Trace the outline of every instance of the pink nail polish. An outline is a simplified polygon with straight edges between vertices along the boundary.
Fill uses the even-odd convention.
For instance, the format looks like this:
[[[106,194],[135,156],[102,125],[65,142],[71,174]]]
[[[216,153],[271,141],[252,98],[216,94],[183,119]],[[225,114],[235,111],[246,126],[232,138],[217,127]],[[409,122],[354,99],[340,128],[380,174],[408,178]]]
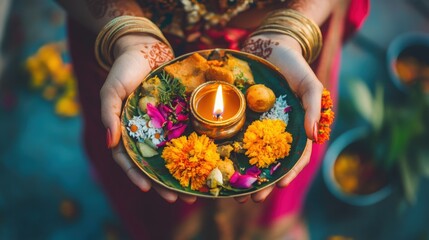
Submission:
[[[313,139],[316,143],[318,140],[318,124],[317,121],[314,125],[313,130]]]
[[[110,128],[107,128],[106,137],[106,144],[108,149],[112,148],[111,147],[112,141],[111,131]]]

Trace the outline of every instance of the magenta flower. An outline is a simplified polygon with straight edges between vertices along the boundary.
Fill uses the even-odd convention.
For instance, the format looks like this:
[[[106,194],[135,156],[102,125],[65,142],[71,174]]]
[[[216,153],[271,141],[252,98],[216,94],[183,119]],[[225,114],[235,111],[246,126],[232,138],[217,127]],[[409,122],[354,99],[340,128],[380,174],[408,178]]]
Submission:
[[[252,176],[257,178],[261,173],[261,170],[256,166],[254,166],[246,170],[245,175],[247,175]]]
[[[261,173],[261,170],[255,166],[251,167],[252,168],[247,169],[245,174],[241,174],[237,171],[232,175],[229,181],[231,186],[236,188],[240,188],[244,189],[252,187],[253,183],[257,182],[258,177]]]
[[[149,103],[147,105],[147,113],[151,119],[152,125],[156,128],[163,128],[165,133],[164,136],[169,140],[176,138],[181,136],[186,129],[188,118],[189,120],[187,104],[185,100],[180,98],[176,98],[169,105],[160,104],[156,107]],[[163,143],[158,144],[158,147],[165,145],[165,142],[161,142]]]
[[[229,181],[230,181],[230,185],[235,188],[242,188],[244,189],[252,187],[252,184],[257,181],[257,177],[255,177],[248,175],[243,175],[236,171],[231,177]]]
[[[284,110],[284,113],[287,113],[291,111],[292,109],[292,107],[291,106],[287,106]]]
[[[186,124],[182,123],[177,123],[179,124],[171,125],[173,126],[169,129],[167,129],[167,134],[168,140],[169,140],[180,137],[185,130],[187,126]]]
[[[155,128],[162,128],[166,123],[166,119],[163,115],[159,110],[159,109],[154,106],[150,103],[148,103],[147,106],[147,113],[151,119],[151,122]]]

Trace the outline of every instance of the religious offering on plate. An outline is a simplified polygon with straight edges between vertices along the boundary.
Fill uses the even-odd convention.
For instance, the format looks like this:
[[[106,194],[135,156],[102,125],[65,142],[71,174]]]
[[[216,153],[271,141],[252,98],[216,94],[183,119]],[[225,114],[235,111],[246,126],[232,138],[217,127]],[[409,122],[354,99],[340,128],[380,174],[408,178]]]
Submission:
[[[153,180],[169,189],[184,193],[202,197],[218,198],[235,197],[253,193],[276,183],[292,168],[306,150],[308,143],[304,128],[304,112],[300,102],[289,87],[286,80],[275,67],[265,60],[251,54],[231,50],[215,49],[195,52],[181,56],[161,66],[150,73],[126,101],[121,118],[123,141],[129,156],[138,167]]]

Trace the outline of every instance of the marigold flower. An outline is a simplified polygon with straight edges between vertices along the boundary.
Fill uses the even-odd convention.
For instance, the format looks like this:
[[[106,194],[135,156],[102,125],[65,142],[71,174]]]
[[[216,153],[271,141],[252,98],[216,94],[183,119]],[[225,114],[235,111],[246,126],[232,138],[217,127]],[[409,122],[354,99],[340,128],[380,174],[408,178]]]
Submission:
[[[333,103],[331,98],[330,93],[327,89],[324,89],[322,93],[322,102],[321,100],[322,105],[322,109],[329,109],[333,107]]]
[[[326,89],[324,89],[322,93],[321,108],[321,116],[319,122],[319,127],[317,139],[316,143],[321,144],[329,140],[330,136],[331,129],[330,127],[333,122],[335,117],[335,113],[332,109],[333,105],[332,100],[330,96],[330,92]]]
[[[58,115],[66,117],[71,117],[75,116],[79,114],[80,108],[79,104],[76,100],[75,98],[65,97],[61,97],[57,102],[55,106],[55,111]]]
[[[188,137],[184,136],[174,139],[167,143],[162,153],[162,157],[166,163],[166,167],[175,179],[176,178],[183,187],[191,187],[192,190],[197,190],[203,187],[210,172],[216,167],[219,160],[220,160],[220,156],[217,152],[217,147],[212,140],[205,135],[199,136],[194,132]]]
[[[286,125],[282,120],[274,119],[264,119],[255,121],[248,127],[244,135],[243,141],[244,145],[243,148],[247,150],[245,154],[250,158],[249,163],[258,167],[263,168],[267,167],[278,159],[284,158],[289,155],[292,139],[292,135],[285,131]]]

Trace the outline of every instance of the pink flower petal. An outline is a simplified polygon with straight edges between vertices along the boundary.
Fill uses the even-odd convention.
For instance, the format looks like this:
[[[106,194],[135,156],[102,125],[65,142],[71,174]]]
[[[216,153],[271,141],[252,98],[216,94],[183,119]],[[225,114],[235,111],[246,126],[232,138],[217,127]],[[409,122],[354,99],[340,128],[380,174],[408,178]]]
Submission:
[[[261,173],[261,171],[258,167],[254,166],[246,170],[245,175],[247,175],[257,178]]]
[[[178,114],[177,116],[177,120],[180,121],[187,121],[188,120],[188,116],[185,114]]]
[[[168,140],[169,140],[180,137],[183,133],[185,130],[187,126],[186,124],[176,124],[168,133]]]
[[[162,104],[160,104],[160,106],[158,108],[160,112],[164,117],[165,118],[167,118],[170,113],[172,113],[172,109],[166,105]]]
[[[166,122],[165,118],[164,117],[159,111],[159,110],[150,103],[148,103],[147,106],[147,113],[151,119],[151,122],[155,128],[161,128]]]
[[[238,172],[236,171],[231,177],[229,181],[230,181],[230,185],[235,188],[243,188],[243,189],[252,187],[252,184],[257,181],[257,177],[252,176],[248,175],[242,175]]]
[[[166,130],[169,131],[173,129],[174,125],[172,121],[168,120],[166,126]]]
[[[271,175],[280,167],[281,163],[279,161],[278,163],[270,168],[270,175]]]
[[[161,142],[155,146],[159,147],[158,148],[162,147],[166,145],[167,141],[163,141]]]
[[[291,106],[287,106],[284,110],[284,113],[287,113],[291,111],[292,109],[292,107]]]
[[[179,103],[179,104],[176,105],[175,112],[176,114],[180,114],[184,108],[184,106],[183,105]]]

